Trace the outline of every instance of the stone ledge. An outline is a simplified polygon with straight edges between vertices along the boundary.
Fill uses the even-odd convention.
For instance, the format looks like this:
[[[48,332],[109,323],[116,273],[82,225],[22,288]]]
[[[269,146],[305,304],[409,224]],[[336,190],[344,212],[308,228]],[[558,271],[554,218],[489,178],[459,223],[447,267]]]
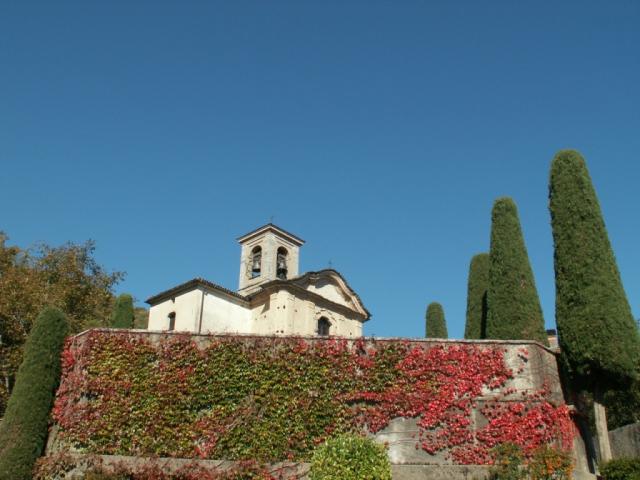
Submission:
[[[489,471],[489,466],[471,465],[466,466],[462,465],[392,465],[392,476],[393,480],[483,480],[488,479]]]
[[[340,341],[344,340],[350,343],[360,340],[370,343],[389,343],[405,342],[411,344],[467,344],[490,345],[533,345],[558,357],[559,353],[557,349],[550,348],[536,341],[524,339],[520,340],[485,339],[445,339],[402,337],[379,337],[373,336],[351,337],[338,336],[322,337],[315,335],[283,334],[262,334],[229,332],[225,333],[202,333],[186,331],[175,331],[140,329],[122,329],[102,327],[98,327],[85,330],[70,337],[79,339],[86,336],[92,332],[104,332],[114,334],[130,334],[154,336],[185,336],[211,338],[230,338],[237,337],[241,339],[264,339],[268,338],[277,339],[298,339],[312,341],[323,341],[330,339]]]
[[[208,469],[224,471],[235,467],[239,462],[223,460],[206,460],[194,458],[146,457],[140,457],[113,455],[101,455],[70,453],[64,456],[72,460],[73,468],[64,475],[50,480],[81,480],[85,478],[85,472],[93,467],[99,466],[110,472],[119,467],[125,467],[132,472],[139,472],[150,466],[160,467],[164,473],[173,473],[184,467],[195,465]],[[303,480],[307,478],[310,465],[308,463],[280,462],[266,466],[270,473]],[[56,457],[55,453],[50,458]]]
[[[392,465],[392,474],[393,480],[485,480],[489,478],[489,467],[480,465]],[[596,476],[592,474],[580,471],[575,471],[572,476],[572,480],[596,480]]]
[[[84,471],[92,464],[98,464],[108,468],[118,465],[126,465],[133,470],[150,465],[161,466],[165,472],[173,472],[187,465],[197,464],[203,467],[216,468],[224,470],[232,467],[237,463],[232,461],[173,458],[160,457],[156,458],[123,456],[68,454],[75,460],[76,468],[67,474],[63,479],[80,480],[84,479]],[[392,465],[392,480],[488,480],[490,467],[481,465]],[[269,471],[275,474],[282,474],[302,480],[308,480],[310,463],[281,462],[269,466]],[[596,476],[585,472],[577,471],[573,475],[573,480],[596,480]]]

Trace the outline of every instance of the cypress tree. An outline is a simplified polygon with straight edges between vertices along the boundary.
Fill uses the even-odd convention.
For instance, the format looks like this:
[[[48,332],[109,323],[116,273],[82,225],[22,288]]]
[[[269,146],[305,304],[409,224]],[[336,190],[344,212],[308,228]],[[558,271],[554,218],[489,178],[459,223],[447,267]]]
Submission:
[[[489,279],[489,254],[485,253],[481,253],[472,257],[469,268],[466,319],[464,339],[481,339],[486,337],[487,301],[487,294]]]
[[[444,312],[442,305],[436,302],[432,302],[428,306],[426,313],[426,338],[439,338],[446,339],[448,336]]]
[[[68,329],[68,324],[63,312],[53,308],[46,308],[36,319],[25,345],[23,361],[17,372],[15,386],[8,402],[4,418],[0,426],[0,480],[30,480],[34,463],[43,451],[48,431],[48,419],[56,388],[59,382],[61,366],[60,361],[61,352]]]
[[[599,203],[584,160],[578,152],[566,150],[558,153],[552,162],[549,193],[551,219],[554,242],[554,256],[556,283],[556,317],[561,349],[572,372],[582,377],[598,376],[598,381],[612,377],[621,378],[633,376],[640,359],[638,332],[622,283],[603,219]]]
[[[559,151],[552,161],[549,194],[551,219],[554,242],[554,259],[556,286],[556,318],[562,357],[577,386],[585,387],[593,391],[595,419],[602,461],[606,461],[611,458],[605,410],[603,404],[606,390],[635,379],[640,358],[640,341],[637,328],[625,293],[594,188],[584,160],[578,152],[570,150]]]
[[[521,228],[515,203],[511,198],[506,197],[495,200],[492,212],[492,224],[489,260],[489,286],[487,296],[488,312],[487,316],[486,337],[494,339],[522,339],[535,340],[543,344],[548,345],[540,303]]]
[[[128,294],[122,294],[117,298],[112,312],[110,325],[114,328],[132,329],[134,326],[134,322],[135,316],[132,296]]]

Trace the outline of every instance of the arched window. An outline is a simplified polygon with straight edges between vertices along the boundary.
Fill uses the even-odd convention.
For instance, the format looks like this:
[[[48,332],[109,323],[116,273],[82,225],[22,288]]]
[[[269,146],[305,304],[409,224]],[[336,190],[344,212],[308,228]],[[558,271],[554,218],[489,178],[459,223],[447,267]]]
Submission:
[[[261,264],[262,250],[260,246],[256,246],[252,251],[251,256],[251,270],[250,274],[251,278],[255,278],[261,276]]]
[[[285,280],[287,277],[288,268],[287,267],[287,258],[288,254],[287,250],[283,247],[279,247],[277,251],[277,270],[276,274],[278,279]]]
[[[317,331],[319,336],[329,336],[330,334],[330,330],[331,324],[329,320],[325,317],[320,317],[318,320],[318,324]]]
[[[169,324],[168,330],[170,331],[174,331],[175,329],[176,314],[175,312],[171,312],[168,316]]]

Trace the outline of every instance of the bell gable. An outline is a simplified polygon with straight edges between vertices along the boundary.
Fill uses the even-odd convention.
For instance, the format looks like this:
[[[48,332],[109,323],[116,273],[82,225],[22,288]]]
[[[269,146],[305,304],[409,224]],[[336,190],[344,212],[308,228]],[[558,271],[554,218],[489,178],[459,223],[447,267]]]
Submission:
[[[303,288],[312,293],[320,296],[332,302],[348,308],[358,313],[368,320],[370,316],[359,297],[342,276],[339,272],[331,269],[326,269],[316,272],[308,272],[301,276],[291,280],[292,283]]]

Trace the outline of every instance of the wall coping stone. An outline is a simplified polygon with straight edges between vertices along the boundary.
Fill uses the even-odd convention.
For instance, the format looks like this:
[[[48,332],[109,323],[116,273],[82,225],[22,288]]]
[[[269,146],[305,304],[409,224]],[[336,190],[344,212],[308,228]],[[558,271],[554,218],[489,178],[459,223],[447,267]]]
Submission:
[[[264,339],[268,338],[281,339],[322,340],[344,340],[350,343],[360,340],[371,342],[406,342],[412,344],[453,344],[518,345],[534,345],[556,356],[560,355],[557,349],[553,349],[533,340],[470,339],[444,339],[400,337],[378,337],[374,336],[350,337],[335,336],[321,337],[314,335],[257,334],[235,333],[201,333],[185,331],[173,331],[138,329],[121,329],[100,327],[87,329],[69,338],[81,338],[93,332],[97,332],[157,335],[201,337],[210,338],[223,338]]]

